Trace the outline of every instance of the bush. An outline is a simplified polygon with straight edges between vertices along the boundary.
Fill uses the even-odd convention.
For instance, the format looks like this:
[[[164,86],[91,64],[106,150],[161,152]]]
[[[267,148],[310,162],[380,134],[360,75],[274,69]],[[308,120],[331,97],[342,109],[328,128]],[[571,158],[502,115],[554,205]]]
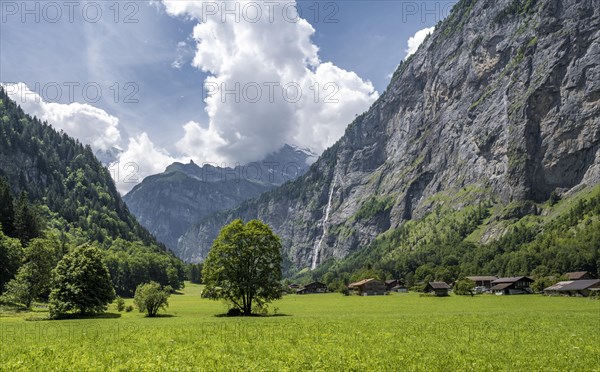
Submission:
[[[161,288],[160,284],[153,282],[141,284],[137,287],[135,294],[134,301],[140,312],[146,312],[148,317],[155,317],[161,308],[166,309],[168,306],[168,298],[170,295],[169,290]]]
[[[133,310],[133,306],[131,305],[129,305],[125,307],[125,311],[127,312],[131,312]]]
[[[472,281],[468,279],[461,279],[455,284],[454,289],[454,293],[458,295],[468,295],[472,296],[475,294],[473,281]]]
[[[117,311],[122,312],[125,308],[125,303],[124,299],[119,296],[116,299],[116,305]]]

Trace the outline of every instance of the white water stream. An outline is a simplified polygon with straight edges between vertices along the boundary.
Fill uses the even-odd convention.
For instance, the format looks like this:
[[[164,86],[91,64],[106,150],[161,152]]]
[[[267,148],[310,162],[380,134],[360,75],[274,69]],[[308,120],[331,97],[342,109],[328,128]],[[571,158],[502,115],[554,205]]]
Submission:
[[[322,224],[322,234],[319,240],[313,249],[311,269],[312,270],[316,269],[318,260],[321,250],[321,246],[326,234],[327,230],[327,222],[328,222],[332,204],[332,199],[336,180],[336,176],[334,176],[330,190],[329,195],[327,206],[325,211],[325,215]]]

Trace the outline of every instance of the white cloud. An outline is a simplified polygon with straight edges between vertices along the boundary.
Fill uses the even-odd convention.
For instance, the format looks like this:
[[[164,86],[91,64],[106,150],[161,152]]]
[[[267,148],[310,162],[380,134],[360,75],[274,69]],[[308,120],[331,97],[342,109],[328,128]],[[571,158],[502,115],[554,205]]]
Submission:
[[[172,158],[166,150],[156,147],[145,132],[138,136],[130,139],[126,150],[120,154],[118,161],[110,165],[109,168],[117,186],[118,191],[122,194],[126,193],[138,183],[142,181],[147,176],[163,172],[167,166],[180,159]]]
[[[348,124],[359,114],[366,110],[378,96],[371,83],[363,80],[354,73],[342,69],[329,62],[321,62],[318,55],[318,47],[310,41],[315,30],[306,20],[293,16],[294,1],[272,2],[270,6],[260,2],[239,1],[232,3],[205,1],[172,1],[164,0],[165,11],[170,15],[196,19],[198,23],[194,28],[193,35],[197,48],[192,65],[209,74],[205,82],[205,90],[215,89],[216,93],[206,99],[206,108],[209,118],[208,124],[188,123],[185,127],[185,137],[177,143],[178,151],[195,155],[198,162],[211,161],[243,162],[256,160],[288,143],[308,147],[320,152],[340,138]],[[233,94],[221,95],[225,89],[237,91],[239,99]],[[237,22],[234,14],[221,12],[225,6],[240,18]]]
[[[414,36],[410,37],[408,40],[408,49],[406,50],[407,54],[406,58],[410,57],[411,55],[415,53],[428,35],[432,33],[435,29],[435,27],[430,27],[417,31]]]
[[[98,108],[87,104],[75,103],[64,104],[44,101],[43,97],[32,91],[23,82],[14,84],[2,84],[11,99],[21,106],[24,111],[32,116],[36,116],[43,121],[47,121],[58,130],[63,130],[69,135],[78,139],[83,143],[90,144],[93,149],[107,150],[113,146],[117,146],[121,138],[118,127],[119,119]]]

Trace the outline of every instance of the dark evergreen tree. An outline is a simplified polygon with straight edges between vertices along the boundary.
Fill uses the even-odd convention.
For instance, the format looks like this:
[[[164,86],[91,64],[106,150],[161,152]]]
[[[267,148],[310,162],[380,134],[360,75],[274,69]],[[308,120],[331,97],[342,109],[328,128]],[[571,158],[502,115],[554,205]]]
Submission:
[[[2,177],[0,177],[0,224],[5,235],[13,236],[14,232],[14,207],[13,200],[8,182]]]
[[[35,207],[30,204],[27,193],[23,190],[20,194],[16,207],[14,227],[15,229],[15,235],[21,242],[25,246],[33,239],[41,235],[40,222],[39,217],[35,209]]]

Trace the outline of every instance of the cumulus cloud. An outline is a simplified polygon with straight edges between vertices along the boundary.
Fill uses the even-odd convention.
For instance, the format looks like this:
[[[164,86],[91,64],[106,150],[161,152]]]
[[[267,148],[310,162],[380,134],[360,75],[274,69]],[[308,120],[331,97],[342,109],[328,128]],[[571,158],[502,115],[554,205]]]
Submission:
[[[64,131],[69,135],[78,139],[83,143],[88,144],[95,150],[107,150],[119,143],[120,139],[119,122],[118,118],[110,115],[103,110],[88,104],[74,103],[64,104],[44,101],[43,97],[32,91],[23,82],[14,84],[2,84],[11,99],[18,103],[26,113],[37,117],[43,121],[48,121],[54,128]]]
[[[417,31],[414,36],[410,37],[408,40],[408,49],[406,49],[407,54],[406,58],[407,58],[414,54],[418,49],[428,35],[432,33],[435,29],[435,27],[430,27]]]
[[[159,173],[164,171],[166,167],[176,161],[182,161],[171,156],[166,150],[156,147],[145,132],[138,136],[130,138],[126,150],[119,155],[118,161],[110,165],[109,168],[117,186],[118,191],[122,194],[126,193],[138,183],[142,181],[147,176]]]
[[[346,126],[360,113],[366,110],[378,96],[372,84],[353,73],[340,68],[329,62],[320,61],[317,46],[310,40],[315,31],[309,23],[294,13],[295,1],[272,2],[238,1],[230,3],[209,1],[175,1],[163,0],[164,7],[168,15],[196,19],[197,23],[192,34],[197,49],[191,65],[209,74],[204,83],[206,109],[209,119],[207,124],[187,123],[184,128],[186,136],[176,144],[179,151],[192,155],[200,162],[209,161],[245,162],[258,160],[286,143],[309,147],[319,153],[340,138]]]

